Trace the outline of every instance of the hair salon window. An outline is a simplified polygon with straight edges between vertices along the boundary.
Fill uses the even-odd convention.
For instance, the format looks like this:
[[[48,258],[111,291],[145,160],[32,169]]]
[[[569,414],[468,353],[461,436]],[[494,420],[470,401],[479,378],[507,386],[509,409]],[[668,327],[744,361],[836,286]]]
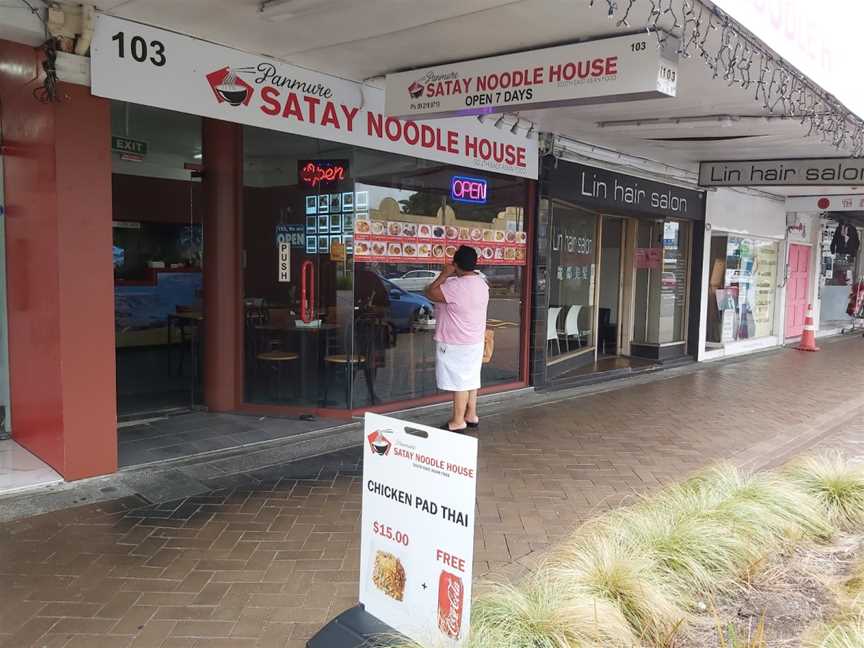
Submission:
[[[541,209],[549,209],[550,234],[549,291],[549,307],[547,317],[547,353],[552,357],[561,357],[593,350],[595,343],[594,320],[597,253],[597,215],[563,202],[544,200]]]
[[[779,242],[716,232],[711,239],[710,260],[708,281],[707,340],[710,346],[743,340],[774,335],[774,317],[776,302]]]

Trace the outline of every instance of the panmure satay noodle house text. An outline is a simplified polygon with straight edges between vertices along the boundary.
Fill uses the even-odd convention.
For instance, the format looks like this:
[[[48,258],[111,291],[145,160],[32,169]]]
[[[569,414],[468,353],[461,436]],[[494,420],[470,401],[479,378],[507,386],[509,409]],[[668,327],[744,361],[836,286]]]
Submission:
[[[385,410],[446,398],[437,391],[434,373],[434,305],[422,294],[461,245],[474,246],[491,290],[490,321],[495,328],[496,345],[493,360],[483,368],[483,385],[497,391],[527,385],[527,285],[531,181],[537,177],[537,141],[469,119],[412,120],[386,115],[383,90],[100,14],[93,45],[92,93],[115,100],[116,111],[173,111],[240,124],[243,134],[239,252],[242,256],[243,358],[240,410],[327,414],[372,408]],[[143,66],[118,55],[114,35],[120,32],[163,43],[166,51],[186,54],[169,58],[163,67]],[[115,229],[115,246],[127,250],[139,245],[130,239],[150,236],[150,227]],[[153,194],[141,178],[128,176],[130,206],[134,195]],[[151,321],[149,312],[134,313],[138,301],[127,299],[124,320]],[[127,122],[131,124],[160,124],[178,117],[167,113]],[[194,311],[194,285],[186,298],[170,307]],[[178,222],[188,223],[188,194],[177,206]],[[154,143],[165,140],[143,130],[127,137]],[[174,239],[146,242],[155,250],[176,248]],[[190,139],[201,139],[201,119],[190,120]],[[179,237],[180,227],[159,227],[158,237]],[[168,340],[168,336],[155,330],[147,339]],[[165,258],[165,268],[178,262]]]

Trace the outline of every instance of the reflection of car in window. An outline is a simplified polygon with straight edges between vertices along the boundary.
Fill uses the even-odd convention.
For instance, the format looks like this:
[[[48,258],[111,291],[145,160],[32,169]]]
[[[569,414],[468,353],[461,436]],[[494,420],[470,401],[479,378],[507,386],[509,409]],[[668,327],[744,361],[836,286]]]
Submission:
[[[411,325],[421,310],[425,307],[431,315],[434,310],[432,302],[423,295],[407,291],[394,282],[368,270],[356,270],[355,275],[355,301],[361,309],[371,308],[380,313],[384,314],[388,322],[397,330],[404,331],[410,329]]]
[[[391,278],[392,283],[406,291],[413,292],[422,292],[430,284],[435,280],[440,273],[432,270],[412,270],[399,277]]]
[[[661,283],[662,288],[670,290],[675,288],[677,284],[677,280],[673,272],[662,272]]]

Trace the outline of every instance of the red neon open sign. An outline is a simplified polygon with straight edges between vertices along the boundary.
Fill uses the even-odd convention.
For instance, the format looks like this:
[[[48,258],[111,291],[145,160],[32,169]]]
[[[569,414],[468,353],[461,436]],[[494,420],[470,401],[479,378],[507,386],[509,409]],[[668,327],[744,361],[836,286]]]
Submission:
[[[299,162],[299,177],[302,183],[310,187],[315,188],[324,185],[337,183],[345,180],[348,175],[348,164],[347,160],[328,160],[320,161],[310,160]]]
[[[484,179],[474,178],[462,176],[455,176],[451,178],[450,193],[451,199],[455,201],[460,202],[479,204],[485,204],[487,200],[488,182]]]

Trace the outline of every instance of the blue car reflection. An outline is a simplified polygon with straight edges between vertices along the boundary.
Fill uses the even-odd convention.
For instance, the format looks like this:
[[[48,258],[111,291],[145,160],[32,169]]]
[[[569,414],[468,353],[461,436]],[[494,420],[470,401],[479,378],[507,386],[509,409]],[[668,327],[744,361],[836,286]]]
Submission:
[[[388,320],[399,331],[409,330],[413,321],[415,321],[420,311],[425,308],[431,314],[434,310],[434,303],[420,293],[407,292],[389,280],[379,276],[387,292],[389,299]]]

